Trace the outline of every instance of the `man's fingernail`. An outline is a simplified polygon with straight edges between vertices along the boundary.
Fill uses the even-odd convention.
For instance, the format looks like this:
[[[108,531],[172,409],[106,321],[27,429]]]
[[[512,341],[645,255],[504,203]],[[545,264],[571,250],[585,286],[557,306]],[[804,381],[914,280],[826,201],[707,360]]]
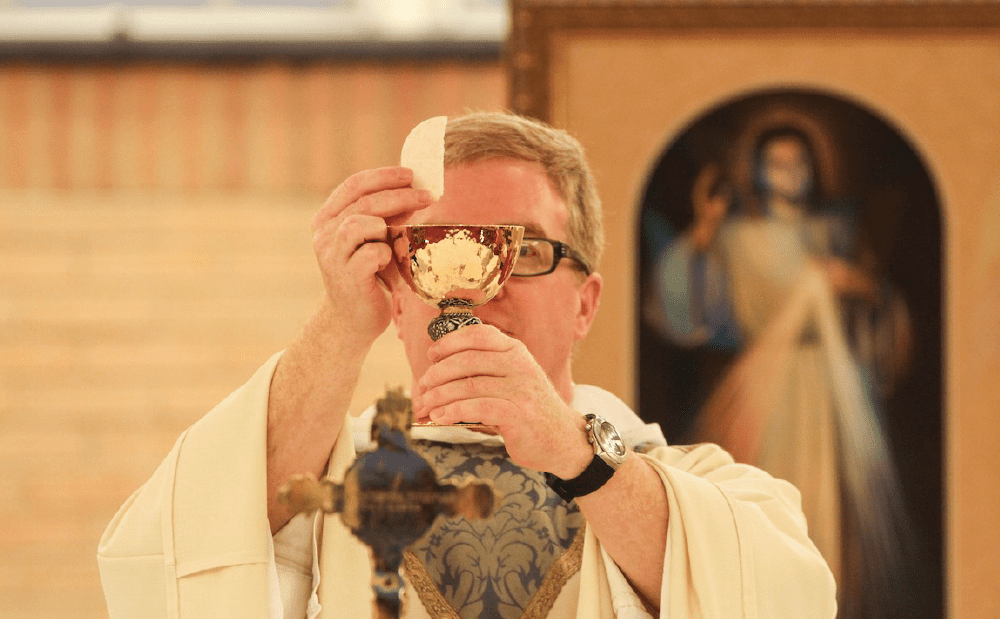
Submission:
[[[415,412],[423,408],[423,401],[421,397],[417,396],[412,399],[412,407]]]
[[[418,198],[421,203],[426,204],[430,204],[433,200],[433,196],[429,191],[425,190],[421,190],[418,194]]]

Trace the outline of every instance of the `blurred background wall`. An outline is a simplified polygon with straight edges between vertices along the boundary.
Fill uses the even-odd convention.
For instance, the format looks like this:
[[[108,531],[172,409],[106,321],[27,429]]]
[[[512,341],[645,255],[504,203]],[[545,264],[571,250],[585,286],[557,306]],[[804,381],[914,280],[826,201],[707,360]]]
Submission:
[[[428,116],[504,107],[506,83],[498,56],[445,54],[425,59],[404,56],[213,60],[3,59],[0,63],[0,366],[0,617],[14,619],[87,619],[107,616],[94,558],[100,534],[119,506],[153,471],[181,431],[248,378],[259,365],[293,338],[322,293],[312,254],[309,218],[339,182],[361,168],[398,164],[398,151],[409,128]],[[365,408],[387,384],[409,383],[394,336],[386,334],[373,349],[353,410]]]

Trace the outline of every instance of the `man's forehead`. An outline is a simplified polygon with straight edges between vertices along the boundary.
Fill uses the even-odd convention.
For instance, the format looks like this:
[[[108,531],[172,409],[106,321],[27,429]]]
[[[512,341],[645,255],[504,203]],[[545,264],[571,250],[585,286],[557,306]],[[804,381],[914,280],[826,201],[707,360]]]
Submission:
[[[460,222],[453,217],[449,218],[423,217],[418,216],[410,219],[405,223],[417,223],[433,225],[436,224],[453,224],[460,225],[469,224],[492,225],[515,225],[524,227],[524,237],[543,237],[558,236],[558,231],[550,230],[537,220],[510,219],[472,222],[464,220]]]
[[[540,223],[532,221],[533,222],[519,222],[515,225],[522,225],[525,229],[524,235],[527,237],[544,237],[551,232],[544,229],[544,228]]]
[[[525,226],[525,236],[549,236],[560,239],[566,227],[568,212],[540,164],[508,159],[493,159],[452,166],[445,169],[445,193],[439,201],[413,214],[407,223],[435,224],[507,224]]]

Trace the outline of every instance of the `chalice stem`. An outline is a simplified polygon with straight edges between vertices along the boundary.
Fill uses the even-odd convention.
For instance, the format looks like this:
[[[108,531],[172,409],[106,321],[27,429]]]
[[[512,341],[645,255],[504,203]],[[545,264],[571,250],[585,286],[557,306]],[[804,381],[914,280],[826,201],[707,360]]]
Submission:
[[[445,335],[465,326],[479,324],[483,322],[472,314],[473,303],[467,299],[457,298],[448,298],[439,302],[438,306],[442,312],[428,324],[428,333],[435,342]]]

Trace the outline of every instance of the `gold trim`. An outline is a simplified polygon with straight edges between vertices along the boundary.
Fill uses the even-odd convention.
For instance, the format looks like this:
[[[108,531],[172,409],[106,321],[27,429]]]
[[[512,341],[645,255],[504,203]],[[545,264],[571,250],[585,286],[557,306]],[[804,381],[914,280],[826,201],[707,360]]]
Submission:
[[[557,558],[548,571],[539,589],[532,598],[522,615],[522,619],[543,619],[549,612],[562,589],[571,577],[581,569],[586,526],[584,522],[578,531],[570,547]]]
[[[548,614],[565,584],[581,569],[586,526],[582,524],[571,545],[553,562],[545,576],[542,583],[523,612],[521,619],[542,619]],[[404,552],[404,566],[407,582],[415,592],[429,615],[434,619],[462,619],[443,597],[422,563],[412,551],[408,550]]]
[[[411,550],[405,550],[404,555],[404,566],[407,582],[417,594],[429,616],[435,619],[462,619],[444,598],[427,572],[423,564]]]

